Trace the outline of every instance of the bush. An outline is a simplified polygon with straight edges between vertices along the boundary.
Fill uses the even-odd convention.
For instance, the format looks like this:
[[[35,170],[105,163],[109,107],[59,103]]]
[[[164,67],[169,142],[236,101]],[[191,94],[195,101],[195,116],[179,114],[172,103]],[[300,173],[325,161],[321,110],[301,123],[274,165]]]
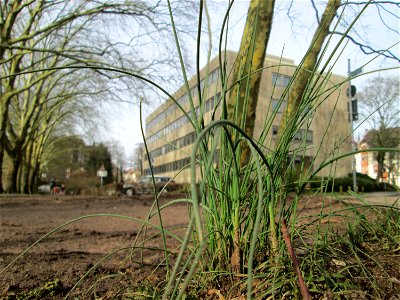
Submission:
[[[397,191],[400,189],[394,185],[393,185],[389,183],[381,183],[383,182],[379,183],[380,189],[382,191]]]
[[[334,178],[318,177],[314,177],[310,183],[310,188],[315,189],[320,188],[322,183],[328,192],[334,191],[335,192],[339,192],[341,186],[344,192],[349,189],[353,190],[353,177],[350,172],[347,177]],[[374,179],[364,174],[357,173],[357,184],[360,191],[369,192],[380,191],[384,190],[382,186]],[[386,190],[388,190],[389,186],[395,190],[392,185],[386,184]]]
[[[93,188],[98,188],[100,185],[100,181],[99,177],[95,176],[91,176],[83,174],[79,174],[77,175],[71,176],[71,178],[67,181],[65,183],[66,194],[76,194],[74,195],[80,194],[84,191],[89,190]]]

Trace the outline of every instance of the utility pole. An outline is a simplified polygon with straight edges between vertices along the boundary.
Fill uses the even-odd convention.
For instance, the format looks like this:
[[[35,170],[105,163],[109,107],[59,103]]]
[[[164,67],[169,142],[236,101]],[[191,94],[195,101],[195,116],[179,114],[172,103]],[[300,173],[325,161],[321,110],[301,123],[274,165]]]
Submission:
[[[351,77],[362,72],[362,69],[358,69],[353,72],[351,72],[351,68],[350,59],[348,59],[348,81],[349,85],[348,90],[348,103],[349,117],[350,127],[351,149],[352,151],[356,150],[353,143],[354,139],[353,124],[353,108],[352,99],[353,97],[352,92]],[[356,174],[356,164],[355,155],[352,155],[352,163],[353,185],[353,190],[356,194],[358,191],[357,181]]]

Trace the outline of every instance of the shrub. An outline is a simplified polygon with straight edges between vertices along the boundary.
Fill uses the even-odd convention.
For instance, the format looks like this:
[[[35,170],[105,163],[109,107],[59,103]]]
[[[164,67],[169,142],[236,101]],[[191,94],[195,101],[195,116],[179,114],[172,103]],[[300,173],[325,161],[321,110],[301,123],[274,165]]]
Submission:
[[[323,184],[324,188],[329,192],[333,191],[335,192],[339,192],[341,186],[343,191],[347,191],[350,187],[351,191],[353,188],[353,177],[350,172],[346,177],[333,178],[321,177],[314,177],[310,184],[310,189],[316,189],[320,188]],[[374,179],[364,174],[357,173],[357,184],[360,191],[369,192],[379,191],[383,190],[379,183]],[[389,185],[394,189],[393,186]],[[388,189],[389,184],[387,184]]]

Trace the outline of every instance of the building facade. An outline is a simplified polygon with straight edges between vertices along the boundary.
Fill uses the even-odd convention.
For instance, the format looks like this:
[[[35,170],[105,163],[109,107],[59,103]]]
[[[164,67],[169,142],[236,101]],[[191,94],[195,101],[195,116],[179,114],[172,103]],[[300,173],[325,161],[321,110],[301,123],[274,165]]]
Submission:
[[[379,179],[379,182],[385,183],[389,183],[400,187],[400,152],[386,152],[383,163],[383,171],[382,175]],[[378,176],[378,169],[377,152],[367,151],[369,152],[362,152],[355,155],[356,165],[356,169],[358,173],[365,174],[372,178],[376,179]],[[362,141],[358,145],[358,149],[362,150],[366,150],[371,148],[370,142],[372,134],[377,131],[373,130],[369,130],[365,135]],[[398,140],[400,135],[400,127],[395,127],[397,128],[393,128],[393,133],[392,137]],[[396,146],[400,150],[400,144]],[[390,139],[390,136],[386,136],[387,139]]]
[[[312,113],[313,117],[296,133],[293,143],[293,161],[298,162],[305,156],[315,160],[314,168],[329,158],[351,151],[349,135],[350,131],[347,107],[346,84],[342,84],[346,78],[340,76],[330,75],[328,84],[324,83],[319,92],[322,100]],[[182,183],[190,181],[190,171],[189,167],[192,148],[197,136],[195,129],[188,118],[173,100],[168,99],[146,118],[146,142],[149,150],[150,160],[146,160],[144,164],[144,174],[149,174],[151,167],[155,175],[174,177],[176,182]],[[287,87],[296,68],[293,60],[267,55],[262,73],[261,86],[257,106],[257,113],[253,138],[258,139],[265,134],[265,126],[266,120],[273,120],[269,125],[268,133],[264,143],[265,149],[272,149],[278,134],[280,122],[287,102],[283,94],[287,94]],[[218,119],[221,114],[221,105],[218,104],[223,94],[220,75],[219,57],[215,57],[205,68],[200,71],[200,86],[196,75],[188,81],[189,89],[184,85],[172,95],[183,109],[190,116],[203,116],[205,126],[214,119]],[[344,159],[337,162],[334,167],[336,176],[344,176],[351,172],[351,159]],[[236,56],[236,52],[227,52],[222,60],[226,66],[226,74],[231,75]],[[321,171],[320,176],[332,174],[332,167]],[[305,150],[296,154],[295,148],[299,148],[299,144],[306,145]],[[189,99],[191,95],[194,106],[194,111],[190,110]],[[202,105],[199,105],[199,90],[202,95]],[[325,89],[330,92],[324,94]]]

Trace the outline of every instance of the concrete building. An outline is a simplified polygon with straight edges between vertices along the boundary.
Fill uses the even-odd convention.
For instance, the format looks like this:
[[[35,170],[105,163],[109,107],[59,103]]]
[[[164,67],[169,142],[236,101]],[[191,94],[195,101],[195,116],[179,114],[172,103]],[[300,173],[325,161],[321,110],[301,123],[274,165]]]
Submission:
[[[314,112],[310,106],[310,116],[308,124],[303,126],[297,133],[292,144],[294,162],[300,162],[303,157],[315,158],[314,168],[320,164],[326,159],[350,151],[349,128],[346,90],[348,85],[343,83],[346,78],[341,76],[331,75],[327,83],[321,83],[320,89],[313,91],[319,94],[318,98],[321,103]],[[189,165],[192,147],[197,135],[193,126],[185,115],[172,100],[168,99],[146,118],[146,138],[154,174],[158,175],[174,177],[180,169],[184,168],[175,179],[176,182],[190,182],[190,169],[185,167]],[[282,95],[287,87],[295,70],[294,60],[267,55],[265,60],[258,103],[254,135],[254,139],[258,139],[265,131],[265,120],[272,120],[267,127],[268,133],[264,143],[265,149],[273,149],[281,120],[282,114],[287,102]],[[218,58],[214,58],[200,73],[200,89],[202,93],[202,109],[204,113],[204,124],[207,125],[213,118],[218,119],[221,113],[221,105],[216,105],[223,94],[221,90],[221,83]],[[190,116],[189,96],[186,87],[182,86],[172,95]],[[193,76],[189,81],[189,87],[197,116],[200,114],[197,80],[197,76]],[[351,172],[351,159],[345,159],[336,163],[334,167],[335,176],[344,176]],[[227,75],[231,74],[236,56],[236,52],[228,52],[223,60],[226,64]],[[332,168],[328,167],[318,175],[325,175],[332,174]],[[144,174],[149,174],[149,160],[144,163]],[[301,145],[305,146],[303,150]]]

